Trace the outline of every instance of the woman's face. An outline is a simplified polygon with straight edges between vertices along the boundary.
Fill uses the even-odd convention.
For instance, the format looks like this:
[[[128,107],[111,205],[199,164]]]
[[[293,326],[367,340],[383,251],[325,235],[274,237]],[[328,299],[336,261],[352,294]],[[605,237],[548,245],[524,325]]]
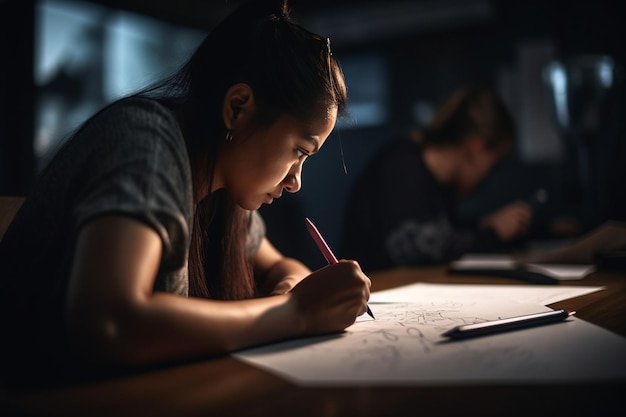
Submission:
[[[251,134],[242,139],[233,134],[233,140],[227,147],[219,163],[218,172],[223,187],[227,189],[235,202],[243,208],[249,210],[258,209],[263,203],[271,204],[274,198],[279,198],[284,190],[294,193],[300,190],[303,164],[308,157],[319,151],[334,127],[337,117],[337,110],[333,109],[307,124],[290,115],[282,115],[270,127],[254,129]]]
[[[504,157],[507,151],[496,151],[488,148],[484,145],[470,148],[463,159],[457,183],[457,188],[462,195],[470,194],[485,178],[495,167],[498,162]]]

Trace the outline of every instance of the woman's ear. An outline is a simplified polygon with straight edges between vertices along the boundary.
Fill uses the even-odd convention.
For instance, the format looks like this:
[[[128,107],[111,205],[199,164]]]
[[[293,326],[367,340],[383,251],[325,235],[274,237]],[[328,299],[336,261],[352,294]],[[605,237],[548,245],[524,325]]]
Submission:
[[[252,89],[248,84],[242,83],[237,83],[229,88],[225,95],[223,103],[223,120],[225,125],[228,130],[233,130],[237,125],[245,122],[251,118],[256,108]]]

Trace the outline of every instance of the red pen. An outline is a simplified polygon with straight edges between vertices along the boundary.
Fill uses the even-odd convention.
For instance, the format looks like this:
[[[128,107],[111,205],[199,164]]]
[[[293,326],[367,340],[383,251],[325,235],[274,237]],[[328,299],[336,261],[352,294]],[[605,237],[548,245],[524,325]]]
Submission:
[[[334,264],[338,263],[338,261],[319,231],[309,218],[305,218],[307,228],[310,234],[318,247],[329,264]],[[367,309],[367,314],[374,319],[375,319],[368,304]]]

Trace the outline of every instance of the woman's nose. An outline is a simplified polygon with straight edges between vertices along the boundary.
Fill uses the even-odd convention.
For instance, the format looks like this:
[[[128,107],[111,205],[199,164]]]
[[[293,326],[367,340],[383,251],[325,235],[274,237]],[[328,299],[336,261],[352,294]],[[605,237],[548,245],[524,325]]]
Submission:
[[[298,167],[288,173],[284,179],[282,183],[284,189],[291,193],[297,193],[301,188],[301,166]]]

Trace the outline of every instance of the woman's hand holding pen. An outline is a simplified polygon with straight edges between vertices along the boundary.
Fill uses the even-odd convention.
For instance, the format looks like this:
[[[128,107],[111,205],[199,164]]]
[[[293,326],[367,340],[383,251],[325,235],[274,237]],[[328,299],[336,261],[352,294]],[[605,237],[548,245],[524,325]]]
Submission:
[[[303,320],[303,335],[310,335],[341,331],[355,322],[356,317],[366,312],[370,291],[371,281],[363,272],[356,261],[341,260],[337,263],[326,266],[314,272],[295,286],[290,294],[297,313]]]

